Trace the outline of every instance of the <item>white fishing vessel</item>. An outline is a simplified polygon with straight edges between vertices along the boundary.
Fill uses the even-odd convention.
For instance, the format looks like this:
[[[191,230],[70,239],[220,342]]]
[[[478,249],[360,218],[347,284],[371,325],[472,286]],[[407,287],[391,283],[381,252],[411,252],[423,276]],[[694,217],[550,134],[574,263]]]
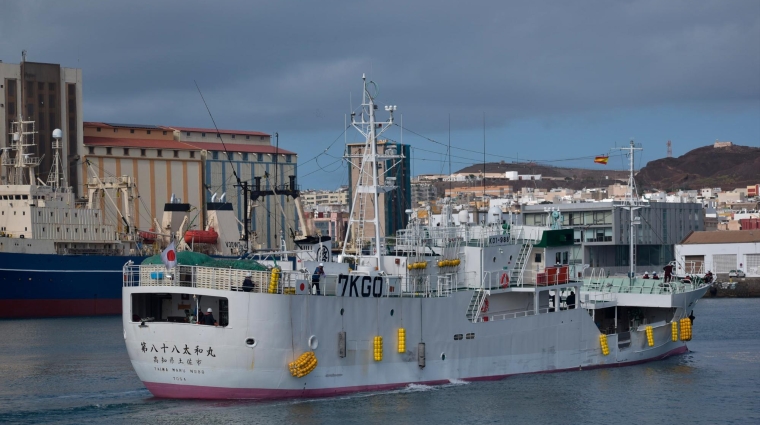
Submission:
[[[687,351],[686,343],[691,337],[690,313],[707,288],[700,283],[664,282],[634,276],[610,277],[599,271],[589,272],[565,260],[573,242],[573,229],[561,229],[558,213],[552,211],[555,225],[549,228],[505,225],[499,208],[490,210],[484,223],[471,223],[467,210],[454,215],[449,205],[444,206],[442,224],[430,227],[412,215],[409,226],[391,238],[382,238],[377,219],[378,193],[393,189],[387,180],[381,180],[376,162],[396,159],[376,152],[377,136],[392,124],[394,107],[386,107],[391,119],[381,123],[375,121],[375,103],[365,79],[362,111],[351,120],[367,137],[350,220],[353,244],[346,243],[338,262],[326,262],[318,296],[311,288],[311,272],[319,262],[305,256],[303,269],[285,270],[275,266],[266,271],[179,265],[167,270],[164,265],[126,265],[124,269],[123,308],[124,336],[129,357],[140,379],[155,396],[175,398],[251,398],[309,397],[402,387],[412,383],[436,384],[459,380],[490,380],[523,373],[549,372],[621,366],[659,359]],[[211,309],[218,326],[198,325],[184,317]],[[629,207],[632,219],[638,206],[632,186]],[[247,275],[251,275],[252,287],[242,285]],[[632,180],[634,145],[630,146]]]

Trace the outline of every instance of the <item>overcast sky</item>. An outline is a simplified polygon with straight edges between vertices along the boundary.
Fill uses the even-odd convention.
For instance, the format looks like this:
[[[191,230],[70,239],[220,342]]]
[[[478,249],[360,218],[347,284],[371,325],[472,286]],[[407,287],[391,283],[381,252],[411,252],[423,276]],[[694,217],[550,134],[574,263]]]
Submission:
[[[487,161],[529,159],[557,165],[596,167],[591,161],[569,159],[600,154],[633,138],[645,148],[641,163],[666,156],[666,140],[672,140],[675,157],[719,139],[760,147],[760,1],[656,0],[602,1],[384,1],[380,2],[340,1],[73,1],[5,1],[0,16],[0,61],[18,63],[24,48],[30,61],[58,63],[83,69],[84,120],[95,121],[205,127],[213,126],[193,82],[198,82],[220,128],[279,132],[281,147],[299,153],[299,177],[304,188],[333,188],[346,181],[346,169],[336,160],[342,155],[344,118],[360,100],[362,72],[379,84],[378,104],[397,104],[396,120],[411,131],[389,131],[388,137],[413,145],[414,173],[447,172],[446,148],[427,139],[452,144],[452,169],[457,169],[481,159],[485,139]],[[622,159],[612,157],[609,167],[622,167]],[[348,141],[359,140],[358,133],[349,129]]]

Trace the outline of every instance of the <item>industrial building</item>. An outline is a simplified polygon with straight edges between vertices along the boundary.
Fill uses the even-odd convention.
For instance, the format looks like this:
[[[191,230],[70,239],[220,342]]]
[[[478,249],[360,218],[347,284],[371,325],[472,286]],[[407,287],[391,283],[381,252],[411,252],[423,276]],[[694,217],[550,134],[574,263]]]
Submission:
[[[703,273],[710,271],[717,275],[724,275],[733,270],[739,269],[745,272],[747,277],[760,277],[760,231],[755,230],[751,231],[736,230],[736,231],[693,232],[680,243],[676,245],[676,257],[679,267],[683,266],[686,273]],[[723,280],[727,276],[718,276]]]
[[[193,216],[193,225],[200,229],[206,222],[206,205],[216,193],[217,198],[226,193],[225,200],[231,203],[241,230],[245,208],[241,189],[237,179],[248,184],[256,198],[250,204],[251,231],[254,249],[279,248],[279,234],[289,240],[291,232],[298,228],[296,208],[291,197],[284,194],[296,190],[297,157],[294,152],[272,146],[270,135],[260,132],[236,130],[218,130],[198,128],[87,122],[84,126],[82,173],[86,173],[88,168],[95,168],[98,177],[129,175],[134,178],[138,195],[133,201],[135,225],[142,230],[150,228],[172,195],[193,206],[197,211]]]
[[[561,212],[563,220],[562,225],[574,229],[576,247],[572,257],[576,264],[588,264],[592,267],[601,267],[611,271],[627,271],[629,267],[629,250],[630,220],[629,211],[623,208],[625,202],[586,202],[584,203],[570,203],[527,205],[522,206],[522,217],[524,225],[546,226],[548,222],[548,214],[552,209]],[[663,266],[674,259],[674,246],[686,237],[690,232],[704,230],[703,206],[698,203],[675,203],[651,202],[636,211],[636,215],[640,217],[640,225],[635,226],[636,249],[635,256],[636,265],[644,270]]]

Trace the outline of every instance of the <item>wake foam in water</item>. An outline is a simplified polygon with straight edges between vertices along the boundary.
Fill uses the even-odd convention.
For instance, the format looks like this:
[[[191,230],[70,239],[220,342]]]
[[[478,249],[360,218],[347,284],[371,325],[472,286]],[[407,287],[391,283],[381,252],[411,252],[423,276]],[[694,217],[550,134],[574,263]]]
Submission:
[[[432,386],[420,384],[408,384],[404,389],[396,391],[399,392],[424,392],[434,390],[437,388],[434,386]]]

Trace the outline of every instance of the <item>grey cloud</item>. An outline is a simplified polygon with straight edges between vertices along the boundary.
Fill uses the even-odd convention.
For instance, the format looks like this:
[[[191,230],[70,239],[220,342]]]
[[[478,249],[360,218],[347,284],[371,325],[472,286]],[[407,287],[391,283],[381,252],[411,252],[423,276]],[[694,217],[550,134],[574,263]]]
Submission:
[[[121,2],[10,2],[0,20],[0,59],[17,63],[22,47],[29,50],[30,59],[84,68],[86,119],[201,125],[207,118],[192,80],[198,80],[215,114],[230,127],[262,129],[322,130],[341,125],[351,91],[357,100],[362,71],[381,84],[381,101],[397,104],[422,132],[437,128],[448,113],[458,115],[469,127],[479,127],[482,111],[489,113],[488,125],[503,125],[513,118],[549,119],[553,115],[615,108],[687,104],[758,102],[760,94],[760,2],[754,1],[644,1],[527,2],[387,1],[381,3],[245,1]]]

